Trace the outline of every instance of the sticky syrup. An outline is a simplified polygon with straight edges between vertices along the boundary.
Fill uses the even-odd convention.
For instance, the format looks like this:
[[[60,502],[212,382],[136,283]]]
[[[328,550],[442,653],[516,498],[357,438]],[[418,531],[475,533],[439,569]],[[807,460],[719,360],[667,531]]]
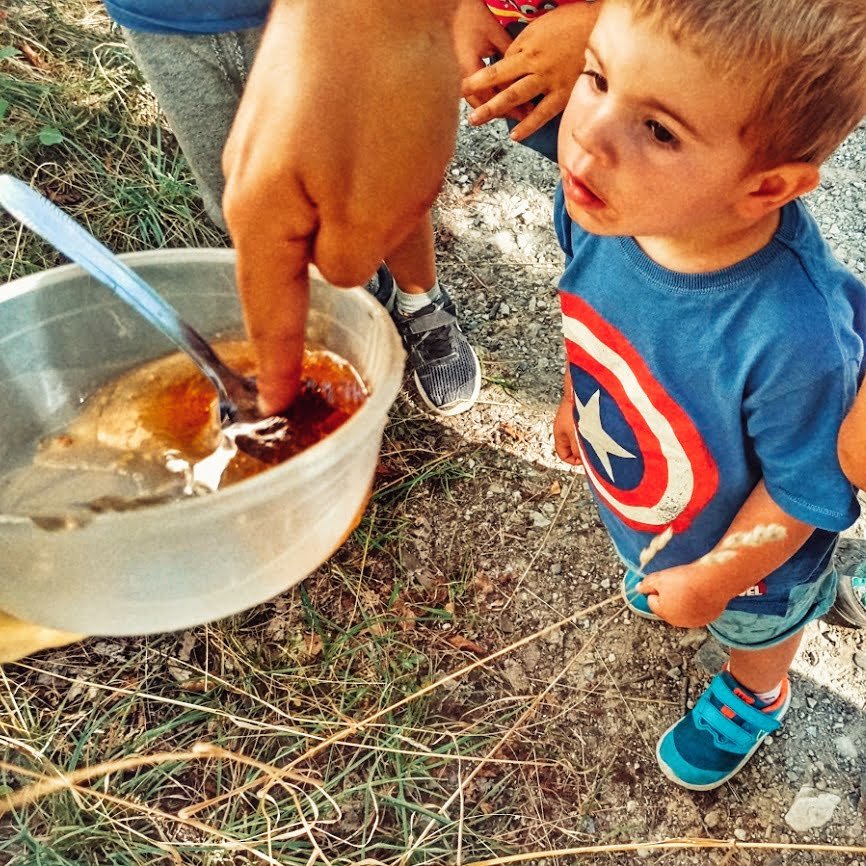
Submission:
[[[110,470],[139,478],[152,474],[156,480],[140,485],[141,497],[150,496],[164,486],[166,466],[194,464],[212,453],[221,439],[215,390],[186,356],[177,353],[139,367],[100,388],[86,402],[82,413],[62,432],[39,443],[34,464],[66,469]],[[222,474],[219,487],[227,486],[284,461],[320,441],[344,423],[368,399],[364,383],[349,362],[326,350],[305,349],[299,395],[281,419],[279,435],[262,442],[254,435],[237,437],[238,450]],[[215,352],[242,375],[256,375],[252,348],[246,341],[225,341],[214,344]]]

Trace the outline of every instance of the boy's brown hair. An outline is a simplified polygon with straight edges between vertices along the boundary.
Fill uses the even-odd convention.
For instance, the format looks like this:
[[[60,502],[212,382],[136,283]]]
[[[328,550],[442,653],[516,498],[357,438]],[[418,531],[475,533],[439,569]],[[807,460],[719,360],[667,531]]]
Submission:
[[[742,130],[743,139],[755,150],[755,161],[759,168],[797,161],[820,165],[866,115],[866,0],[623,0],[638,20],[647,20],[679,44],[696,51],[719,73],[732,81],[754,75],[762,78],[755,109]]]

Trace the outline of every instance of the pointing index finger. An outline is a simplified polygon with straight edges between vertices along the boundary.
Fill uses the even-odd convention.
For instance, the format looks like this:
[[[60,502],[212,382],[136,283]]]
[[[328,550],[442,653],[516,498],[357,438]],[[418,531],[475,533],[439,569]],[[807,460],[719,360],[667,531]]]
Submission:
[[[265,416],[284,410],[295,397],[299,386],[306,323],[309,304],[309,278],[310,242],[308,238],[286,240],[271,236],[241,232],[235,235],[237,258],[237,279],[247,332],[253,344],[258,363],[259,409]]]

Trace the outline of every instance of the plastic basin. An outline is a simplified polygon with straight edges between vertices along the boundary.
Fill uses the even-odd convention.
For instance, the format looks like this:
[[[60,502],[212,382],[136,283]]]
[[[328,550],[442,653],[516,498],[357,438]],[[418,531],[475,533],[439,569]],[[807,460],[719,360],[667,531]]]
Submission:
[[[78,633],[108,635],[144,634],[186,628],[252,607],[296,584],[326,560],[353,529],[368,500],[388,412],[401,384],[405,352],[388,313],[363,289],[335,289],[313,273],[307,339],[339,353],[356,367],[372,392],[366,404],[337,431],[287,462],[214,494],[129,511],[101,513],[74,529],[43,529],[27,517],[0,513],[0,608],[30,622]],[[102,384],[141,363],[175,351],[171,343],[101,285],[72,265],[27,276],[0,289],[0,474],[27,459],[27,444],[61,428],[79,410],[80,402]],[[243,327],[234,278],[234,254],[232,250],[186,249],[127,254],[122,258],[156,288],[198,330],[209,339],[242,335]]]

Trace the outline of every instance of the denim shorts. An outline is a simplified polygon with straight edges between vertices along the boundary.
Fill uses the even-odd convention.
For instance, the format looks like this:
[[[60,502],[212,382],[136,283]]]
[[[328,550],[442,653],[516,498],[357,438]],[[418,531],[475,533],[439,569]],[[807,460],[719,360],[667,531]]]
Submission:
[[[732,610],[727,610],[707,626],[709,632],[721,643],[731,648],[749,650],[766,648],[780,643],[800,630],[809,622],[822,616],[832,607],[836,597],[837,573],[832,564],[818,579],[791,589],[786,613],[782,615],[770,615]]]

